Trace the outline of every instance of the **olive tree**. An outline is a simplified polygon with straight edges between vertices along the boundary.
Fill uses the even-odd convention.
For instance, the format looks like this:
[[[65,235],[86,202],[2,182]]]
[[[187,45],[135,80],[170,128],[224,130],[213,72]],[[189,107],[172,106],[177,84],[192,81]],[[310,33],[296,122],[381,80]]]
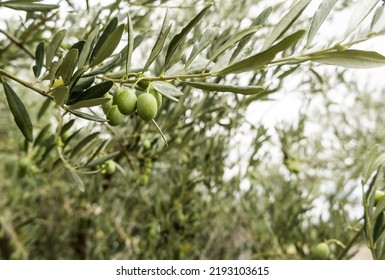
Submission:
[[[354,156],[322,143],[322,133],[309,137],[304,130],[314,114],[310,109],[314,96],[324,94],[337,83],[357,92],[358,83],[344,80],[344,68],[371,68],[385,65],[385,57],[376,52],[361,49],[359,44],[382,34],[385,29],[382,3],[378,0],[352,4],[348,1],[324,0],[321,4],[308,0],[273,3],[247,0],[234,3],[227,1],[117,1],[94,5],[88,0],[83,7],[69,0],[50,5],[40,1],[10,1],[0,1],[0,12],[14,11],[19,16],[0,20],[0,77],[3,87],[0,105],[5,114],[1,118],[1,191],[0,250],[2,258],[63,259],[148,258],[173,259],[270,258],[299,259],[322,258],[351,258],[355,253],[354,247],[365,237],[374,258],[384,258],[384,199],[375,199],[377,187],[381,182],[381,167],[384,157],[377,145],[370,151],[365,162],[355,165],[346,161],[348,157],[358,160],[379,140],[360,132],[358,125],[346,131],[335,126],[349,127],[345,112],[318,112],[323,131],[330,129],[343,144],[352,132],[361,143]],[[249,122],[245,117],[253,103],[269,101],[298,80],[298,88],[313,91],[301,95],[309,104],[297,123],[277,125],[273,132],[261,124]],[[322,36],[322,25],[332,17],[350,9],[352,14],[346,29],[325,43]],[[248,139],[252,142],[247,153],[234,155],[239,137]],[[364,216],[356,218],[349,214],[349,206],[362,205]],[[361,202],[350,194],[358,187],[365,191]],[[315,214],[319,198],[328,215]],[[325,71],[321,64],[337,66],[336,71]],[[325,192],[323,187],[329,183],[334,186],[332,193]],[[330,252],[316,252],[318,242]],[[315,4],[311,17],[304,14]],[[363,112],[370,108],[361,102]]]

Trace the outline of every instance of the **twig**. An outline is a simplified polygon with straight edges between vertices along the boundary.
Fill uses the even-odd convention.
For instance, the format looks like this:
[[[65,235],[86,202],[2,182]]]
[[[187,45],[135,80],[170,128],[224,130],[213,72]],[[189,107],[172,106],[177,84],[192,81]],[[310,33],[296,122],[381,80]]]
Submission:
[[[21,49],[27,53],[32,59],[35,59],[35,56],[33,52],[29,49],[21,42],[15,37],[11,34],[4,30],[0,29],[0,33],[4,34],[7,38]]]

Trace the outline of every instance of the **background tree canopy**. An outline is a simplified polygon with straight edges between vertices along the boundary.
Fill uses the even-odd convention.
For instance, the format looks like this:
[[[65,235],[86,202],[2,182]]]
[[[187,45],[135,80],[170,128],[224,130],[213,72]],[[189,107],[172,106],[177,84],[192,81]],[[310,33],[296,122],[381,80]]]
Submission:
[[[0,111],[0,258],[9,259],[351,259],[360,246],[368,246],[374,259],[385,259],[385,232],[382,164],[385,158],[382,147],[384,115],[383,87],[372,86],[362,71],[348,68],[371,68],[385,65],[385,57],[361,45],[385,32],[385,15],[382,1],[339,1],[335,0],[265,1],[261,0],[225,1],[104,1],[98,4],[92,1],[58,1],[53,4],[45,1],[10,1],[0,1]],[[268,126],[261,121],[260,104],[272,104],[294,91],[303,105],[297,117]],[[340,17],[349,17],[345,27],[340,28]]]

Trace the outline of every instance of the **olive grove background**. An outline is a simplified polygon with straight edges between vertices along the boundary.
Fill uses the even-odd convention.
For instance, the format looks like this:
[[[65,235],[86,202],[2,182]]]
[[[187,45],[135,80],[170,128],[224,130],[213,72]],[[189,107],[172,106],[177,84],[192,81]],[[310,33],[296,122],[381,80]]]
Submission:
[[[338,57],[349,49],[370,51],[369,47],[358,43],[379,39],[385,28],[382,1],[323,1],[334,9],[325,14],[323,29],[312,27],[312,19],[322,1],[268,1],[261,0],[223,1],[104,1],[100,2],[61,1],[0,1],[0,74],[2,84],[0,94],[0,259],[313,259],[312,248],[321,241],[330,245],[330,259],[351,259],[361,246],[369,246],[375,259],[385,258],[384,241],[383,200],[374,208],[374,190],[383,189],[382,148],[384,137],[384,87],[371,84],[367,70],[350,69],[385,65],[385,57],[371,53]],[[93,70],[98,70],[94,84],[113,80],[112,94],[118,84],[143,90],[151,80],[144,85],[127,83],[133,79],[140,82],[140,74],[162,27],[166,11],[171,27],[159,54],[144,75],[148,77],[176,77],[164,80],[172,86],[171,92],[184,92],[175,102],[163,94],[163,104],[155,120],[167,141],[167,145],[154,123],[144,121],[134,115],[126,117],[123,124],[114,128],[105,122],[89,120],[90,116],[98,120],[105,117],[99,105],[79,110],[87,116],[71,113],[52,94],[52,81],[42,79],[44,71],[34,77],[38,44],[44,41],[45,50],[59,30],[68,30],[55,55],[58,59],[65,56],[75,43],[88,37],[97,24],[102,32],[115,16],[126,26],[119,47]],[[262,65],[244,67],[237,72],[226,66],[235,49],[240,51],[234,63],[260,52],[279,21],[289,14],[276,40],[295,40]],[[10,106],[8,84],[25,106],[33,126],[33,141],[27,141],[16,125]],[[289,94],[302,102],[300,112],[293,118],[282,118],[274,124],[262,122],[265,114]],[[203,44],[202,35],[208,28],[216,34],[187,70],[195,76],[186,80],[181,72],[193,48]],[[169,67],[165,68],[165,60],[176,35],[211,2],[206,12],[170,55]],[[263,92],[250,95],[236,93],[239,88],[217,88],[187,83],[191,81],[233,85],[265,87]],[[343,38],[348,24],[329,29],[343,14],[362,18],[347,37]],[[235,41],[211,62],[211,67],[223,74],[207,77],[202,74],[210,59],[231,37]],[[119,165],[111,175],[105,169],[106,160],[112,160]],[[316,31],[313,40],[308,40],[309,33],[301,33],[302,39],[293,39],[301,29]],[[119,55],[123,58],[107,71],[99,70]],[[236,41],[233,36],[254,23],[262,26],[239,35]],[[34,87],[46,89],[41,95],[17,81],[25,81]],[[315,55],[301,59],[293,55],[306,53],[307,49]],[[295,14],[290,14],[296,2],[304,6]],[[132,57],[126,69],[127,51],[131,46],[133,51],[127,55]],[[257,16],[265,10],[266,21]],[[15,16],[4,16],[12,11]],[[384,67],[375,69],[383,73]]]

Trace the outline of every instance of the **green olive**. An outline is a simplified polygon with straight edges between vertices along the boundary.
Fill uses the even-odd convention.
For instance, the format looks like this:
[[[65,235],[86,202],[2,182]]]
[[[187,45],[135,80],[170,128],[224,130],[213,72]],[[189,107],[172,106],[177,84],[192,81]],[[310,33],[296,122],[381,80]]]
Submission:
[[[156,99],[152,94],[148,93],[144,93],[138,97],[137,104],[137,111],[139,116],[145,121],[149,121],[155,118],[157,114],[158,108],[157,110],[158,106]]]
[[[150,95],[151,93],[155,98],[157,102],[157,106],[158,104],[157,108],[159,110],[162,105],[162,95],[156,91],[156,90],[152,88],[150,91]]]
[[[105,115],[106,114],[107,114],[111,107],[112,107],[113,103],[113,99],[111,94],[107,93],[102,97],[106,98],[110,98],[111,99],[107,102],[103,104],[102,105],[102,109]]]
[[[323,260],[327,259],[330,253],[330,250],[329,245],[323,242],[316,245],[313,250],[313,256],[314,258],[319,260]]]
[[[376,190],[375,195],[375,201],[374,205],[376,206],[385,195],[385,192],[378,190]]]
[[[117,126],[121,124],[124,120],[124,115],[122,114],[121,113],[118,108],[117,105],[112,105],[108,112],[106,116],[107,119],[109,124],[112,126]]]
[[[134,113],[136,109],[137,101],[137,97],[134,91],[132,90],[126,89],[122,89],[118,94],[116,101],[119,110],[122,114],[126,115],[130,115]]]
[[[116,169],[116,163],[114,161],[110,160],[109,160],[104,164],[106,165],[105,169],[106,167],[106,171],[105,173],[110,175],[114,173],[115,173]]]
[[[151,148],[151,144],[150,140],[146,139],[145,139],[142,144],[143,148],[146,149],[150,149]]]

